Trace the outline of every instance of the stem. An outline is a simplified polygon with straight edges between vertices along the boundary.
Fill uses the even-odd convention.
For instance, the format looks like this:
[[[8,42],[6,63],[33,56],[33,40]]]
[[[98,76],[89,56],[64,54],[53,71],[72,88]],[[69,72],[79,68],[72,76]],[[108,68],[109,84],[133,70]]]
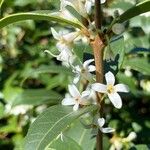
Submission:
[[[103,54],[104,46],[105,46],[102,40],[103,36],[99,34],[95,37],[94,41],[91,42],[91,45],[93,50],[95,62],[96,72],[96,82],[103,83],[103,75],[104,77],[103,68]],[[102,25],[102,15],[101,4],[101,0],[95,0],[95,25],[97,30],[100,30]],[[98,132],[96,140],[96,150],[103,150],[103,135],[101,131],[99,129]],[[103,108],[104,102],[102,100],[102,94],[98,93],[97,94],[97,104],[99,104],[100,108],[99,114],[100,112],[100,117],[104,116],[103,115]]]
[[[101,29],[102,21],[102,15],[101,4],[101,0],[95,0],[95,25],[97,29]]]

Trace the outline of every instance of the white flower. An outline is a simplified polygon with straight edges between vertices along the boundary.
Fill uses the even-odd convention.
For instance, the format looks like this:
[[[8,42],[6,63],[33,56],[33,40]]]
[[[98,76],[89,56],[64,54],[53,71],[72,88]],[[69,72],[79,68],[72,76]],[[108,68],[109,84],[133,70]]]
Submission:
[[[57,60],[65,62],[72,63],[75,57],[74,56],[72,52],[72,46],[74,39],[78,36],[80,32],[79,31],[68,33],[62,32],[62,31],[58,33],[56,32],[54,28],[51,28],[51,31],[53,36],[57,41],[57,42],[56,46],[60,53],[58,54],[60,55],[55,55],[50,52],[51,51],[45,50],[45,52],[46,52],[53,56],[57,58]]]
[[[115,131],[115,129],[109,127],[103,128],[103,127],[105,123],[105,119],[103,118],[99,118],[97,122],[99,126],[99,130],[100,128],[101,132],[106,133],[110,133]]]
[[[130,142],[134,140],[137,136],[135,132],[130,132],[128,136],[127,137],[123,139],[123,142]]]
[[[51,28],[51,31],[54,38],[58,41],[56,45],[56,47],[57,47],[59,51],[66,50],[71,50],[72,48],[72,44],[75,38],[77,38],[77,37],[79,34],[79,32],[75,31],[77,32],[66,33],[62,32],[62,31],[58,33],[54,28]]]
[[[62,100],[62,105],[74,105],[73,108],[74,111],[78,110],[80,104],[81,105],[89,105],[90,103],[87,98],[90,93],[89,91],[83,91],[80,95],[80,93],[77,88],[73,83],[72,85],[68,85],[69,92],[71,96],[69,98],[68,96]]]
[[[80,79],[81,78],[83,78],[87,80],[90,80],[92,76],[90,72],[92,72],[96,70],[95,66],[94,65],[90,65],[90,63],[94,61],[94,59],[88,59],[90,60],[86,60],[83,64],[83,66],[80,66],[78,65],[73,68],[73,72],[76,73],[76,77],[74,79],[73,83],[77,83]]]
[[[63,9],[58,12],[53,12],[52,15],[61,17],[67,20],[71,20],[75,22],[79,22],[79,20],[66,9]]]
[[[7,104],[6,107],[5,111],[7,111],[5,112],[13,115],[17,115],[16,116],[20,114],[25,115],[23,114],[27,114],[25,113],[30,110],[32,107],[31,105],[19,105],[14,107],[13,108],[11,104]]]
[[[72,7],[81,15],[86,18],[87,18],[87,14],[84,4],[85,3],[81,0],[60,0],[61,4],[60,6],[60,10],[61,10],[65,9],[67,5],[68,5]]]
[[[86,12],[89,14],[91,13],[91,9],[93,5],[94,7],[95,1],[96,0],[86,0],[85,5]],[[105,0],[101,0],[101,4],[105,3],[107,1]]]
[[[122,101],[120,95],[116,92],[129,92],[128,86],[127,86],[124,84],[120,84],[114,85],[115,83],[115,78],[113,74],[109,71],[109,72],[105,74],[106,84],[106,85],[99,83],[92,84],[92,89],[98,92],[102,93],[106,93],[108,96],[110,100],[114,106],[114,107],[118,108],[118,109],[122,107]]]

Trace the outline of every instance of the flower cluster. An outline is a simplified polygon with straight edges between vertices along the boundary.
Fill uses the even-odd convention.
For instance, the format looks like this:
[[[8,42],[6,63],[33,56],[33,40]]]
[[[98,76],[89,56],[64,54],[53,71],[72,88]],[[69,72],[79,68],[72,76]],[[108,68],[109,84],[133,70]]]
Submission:
[[[46,50],[46,51],[64,64],[68,64],[66,66],[71,68],[73,73],[74,73],[74,77],[71,84],[68,85],[68,88],[69,92],[62,101],[62,105],[71,105],[73,106],[73,110],[76,111],[81,107],[88,105],[97,104],[96,97],[96,92],[98,92],[105,96],[109,96],[108,97],[115,108],[120,109],[122,106],[122,100],[118,92],[129,92],[129,91],[128,87],[124,84],[116,84],[115,86],[115,77],[112,72],[108,71],[105,75],[106,84],[98,83],[96,82],[95,75],[96,67],[92,64],[94,61],[94,59],[89,59],[82,63],[77,61],[76,56],[74,52],[73,45],[78,41],[86,41],[88,45],[89,40],[90,41],[93,32],[91,32],[94,25],[90,20],[88,16],[91,12],[92,7],[94,4],[94,0],[60,0],[61,4],[60,6],[60,10],[59,14],[64,18],[78,21],[77,20],[67,9],[67,6],[71,6],[73,8],[84,18],[86,18],[89,23],[89,27],[82,29],[75,29],[75,31],[70,32],[65,30],[57,32],[54,28],[51,28],[51,32],[55,40],[56,39],[57,40],[56,47],[58,50],[59,54],[55,55],[51,53],[52,52]],[[105,128],[104,129],[105,119],[103,118],[98,118],[96,124],[99,129],[104,133],[109,133],[114,131],[115,130],[109,127]],[[123,32],[123,28],[117,24],[113,27],[113,32],[117,32],[118,35],[120,32],[115,30],[118,29],[118,25],[121,29],[121,32]],[[105,2],[105,0],[101,0],[101,4]]]

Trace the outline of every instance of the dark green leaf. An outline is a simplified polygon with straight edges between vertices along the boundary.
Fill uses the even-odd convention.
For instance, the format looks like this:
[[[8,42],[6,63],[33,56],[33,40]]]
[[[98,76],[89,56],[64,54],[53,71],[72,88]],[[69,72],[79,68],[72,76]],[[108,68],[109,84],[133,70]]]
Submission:
[[[57,104],[62,100],[62,96],[59,94],[53,91],[44,89],[27,89],[29,90],[25,90],[19,94],[18,95],[14,100],[13,102],[13,106],[19,105],[21,104],[36,105],[48,103],[53,104]]]
[[[145,1],[139,4],[134,7],[133,7],[126,11],[121,15],[120,16],[117,21],[121,23],[123,23],[123,22],[128,20],[143,13],[150,11],[150,1],[149,0],[145,0]]]

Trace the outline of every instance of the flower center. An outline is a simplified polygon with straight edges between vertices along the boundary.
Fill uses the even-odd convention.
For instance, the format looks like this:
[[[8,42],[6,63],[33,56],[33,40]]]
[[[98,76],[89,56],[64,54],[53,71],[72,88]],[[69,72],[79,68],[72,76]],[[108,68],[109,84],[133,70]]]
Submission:
[[[107,92],[110,94],[115,92],[114,86],[110,84],[108,85],[107,86]]]
[[[86,69],[83,68],[81,71],[82,74],[86,73]]]

